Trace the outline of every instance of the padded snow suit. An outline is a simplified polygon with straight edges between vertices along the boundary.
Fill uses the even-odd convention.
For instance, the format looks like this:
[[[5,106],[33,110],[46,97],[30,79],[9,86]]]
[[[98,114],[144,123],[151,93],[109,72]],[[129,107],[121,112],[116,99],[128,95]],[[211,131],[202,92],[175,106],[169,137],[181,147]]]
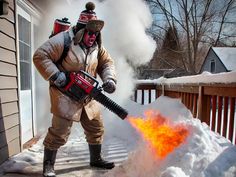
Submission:
[[[109,79],[112,79],[116,81],[114,62],[106,50],[102,45],[99,49],[97,44],[88,49],[83,48],[79,43],[82,38],[84,31],[83,29],[76,33],[76,38],[73,33],[72,27],[68,32],[72,41],[67,55],[60,65],[56,64],[63,52],[64,46],[64,32],[58,34],[47,41],[40,47],[36,51],[33,57],[33,60],[36,67],[45,80],[49,80],[51,76],[52,76],[59,71],[67,71],[71,72],[83,70],[87,72],[92,76],[96,78],[98,73],[104,83]],[[85,131],[86,138],[89,144],[101,144],[104,129],[102,119],[100,112],[100,105],[94,100],[86,100],[79,102],[73,100],[61,92],[51,83],[49,89],[51,104],[51,113],[53,114],[52,125],[49,130],[44,142],[45,147],[54,150],[65,144],[70,133],[70,131],[73,121],[80,121]]]

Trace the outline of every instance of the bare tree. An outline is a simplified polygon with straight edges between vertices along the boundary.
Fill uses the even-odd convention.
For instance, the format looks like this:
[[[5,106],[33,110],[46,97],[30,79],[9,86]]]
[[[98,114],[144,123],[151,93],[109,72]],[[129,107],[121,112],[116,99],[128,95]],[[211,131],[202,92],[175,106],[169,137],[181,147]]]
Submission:
[[[177,28],[179,36],[175,35],[178,33],[172,34],[175,36],[179,51],[178,51],[181,56],[183,67],[187,72],[192,73],[197,73],[202,61],[200,58],[203,58],[201,51],[206,51],[208,45],[217,45],[222,38],[226,36],[223,33],[228,25],[229,19],[229,14],[236,9],[236,0],[171,0],[146,0],[151,7],[154,18],[153,28],[150,30],[154,37],[156,33],[157,35],[156,39],[162,40],[160,35],[170,27],[173,28]]]
[[[220,22],[219,29],[216,40],[215,41],[214,46],[217,46],[221,38],[222,31],[225,24],[227,24],[227,16],[229,12],[230,14],[230,11],[234,10],[235,7],[234,6],[235,0],[230,0],[228,1],[224,2],[226,1],[221,2],[225,4],[224,5],[222,9],[223,9],[220,14],[221,18],[220,16]]]

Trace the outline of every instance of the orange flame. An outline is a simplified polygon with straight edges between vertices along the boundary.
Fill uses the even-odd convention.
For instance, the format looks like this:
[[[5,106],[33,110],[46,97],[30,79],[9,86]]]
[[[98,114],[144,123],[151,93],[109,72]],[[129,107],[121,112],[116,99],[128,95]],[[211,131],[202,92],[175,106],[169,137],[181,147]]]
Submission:
[[[137,117],[129,117],[128,120],[134,128],[135,128],[140,132],[142,136],[150,145],[156,156],[156,157],[163,158],[166,156],[182,143],[184,142],[188,135],[188,130],[186,126],[179,124],[181,125],[174,125],[166,118],[165,118],[158,113],[159,112],[149,111],[145,112],[145,119]]]

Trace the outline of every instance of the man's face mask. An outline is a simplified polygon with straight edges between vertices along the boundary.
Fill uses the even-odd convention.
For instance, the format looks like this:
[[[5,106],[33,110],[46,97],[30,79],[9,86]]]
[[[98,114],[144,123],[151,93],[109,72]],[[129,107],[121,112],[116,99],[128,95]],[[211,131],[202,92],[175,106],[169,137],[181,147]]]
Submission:
[[[94,43],[99,32],[96,32],[86,31],[83,37],[83,42],[87,47],[91,47]]]

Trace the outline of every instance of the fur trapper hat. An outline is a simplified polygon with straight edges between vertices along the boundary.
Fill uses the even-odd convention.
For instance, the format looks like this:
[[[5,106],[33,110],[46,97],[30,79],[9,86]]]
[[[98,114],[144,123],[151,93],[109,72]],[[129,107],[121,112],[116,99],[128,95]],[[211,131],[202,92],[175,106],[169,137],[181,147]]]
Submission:
[[[104,25],[104,21],[100,20],[90,20],[86,25],[85,29],[88,31],[95,32],[100,32],[102,29]]]

